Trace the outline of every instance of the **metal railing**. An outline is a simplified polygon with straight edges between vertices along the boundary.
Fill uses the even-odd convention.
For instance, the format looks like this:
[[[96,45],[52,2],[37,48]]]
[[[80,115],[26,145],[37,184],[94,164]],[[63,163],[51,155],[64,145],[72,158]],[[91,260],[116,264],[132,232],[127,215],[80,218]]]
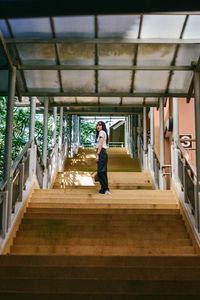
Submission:
[[[37,144],[36,139],[33,141],[29,141],[25,146],[17,158],[14,162],[11,168],[10,175],[10,182],[3,182],[0,186],[0,235],[3,239],[5,237],[6,233],[11,225],[12,214],[15,215],[16,213],[16,205],[21,203],[23,198],[23,193],[26,189],[28,180],[34,175],[36,176],[40,189],[44,187],[44,175],[46,171],[47,176],[45,184],[45,188],[50,186],[58,167],[58,144],[56,143],[54,147],[51,151],[49,156],[47,160],[47,166],[45,167],[39,148]],[[60,162],[62,166],[65,159],[67,154],[67,140],[65,139],[59,154]]]
[[[180,181],[181,185],[181,188],[184,193],[184,202],[189,204],[192,214],[195,214],[195,199],[196,179],[196,169],[190,159],[186,150],[182,147],[180,143],[178,145],[179,152],[178,153],[178,177]]]

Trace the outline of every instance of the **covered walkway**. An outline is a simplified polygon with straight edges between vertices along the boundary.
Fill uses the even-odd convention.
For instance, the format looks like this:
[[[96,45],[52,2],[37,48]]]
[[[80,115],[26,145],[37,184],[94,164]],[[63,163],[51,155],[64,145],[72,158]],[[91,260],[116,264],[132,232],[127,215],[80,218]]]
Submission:
[[[33,234],[37,240],[37,228],[41,226],[52,225],[52,231],[55,235],[55,223],[48,219],[58,208],[59,214],[54,216],[63,231],[61,219],[73,229],[68,233],[78,234],[73,222],[84,224],[83,233],[94,234],[96,226],[95,215],[100,214],[97,231],[99,235],[96,245],[94,235],[89,242],[93,245],[76,246],[73,239],[72,246],[57,245],[58,252],[52,250],[53,245],[43,245],[38,253],[40,245],[30,248],[24,253],[24,238],[18,238],[13,246],[13,254],[50,254],[82,255],[82,249],[85,256],[115,256],[148,255],[182,255],[190,257],[185,266],[191,262],[191,256],[199,256],[200,234],[200,65],[200,12],[168,12],[121,14],[44,15],[39,17],[17,18],[7,16],[0,19],[0,96],[8,96],[3,181],[0,187],[0,207],[1,253],[13,243],[13,238],[21,221],[22,228],[30,228],[29,219],[34,219],[35,228]],[[144,174],[149,176],[145,182],[156,188],[151,191],[137,191],[133,185],[134,177],[125,176],[119,183],[111,174],[110,179],[113,183],[113,195],[107,196],[107,203],[92,192],[83,189],[71,191],[67,185],[67,169],[74,163],[72,172],[76,172],[76,159],[82,158],[80,146],[80,119],[92,116],[96,117],[111,116],[123,116],[125,126],[124,143],[129,159],[123,165],[124,170],[128,171],[132,170],[132,161],[137,162]],[[11,167],[11,157],[13,126],[13,110],[15,106],[30,106],[29,142]],[[190,140],[195,144],[195,164],[191,163],[187,153],[180,144],[179,121],[180,112],[179,105],[180,101],[185,101],[189,107],[194,100],[195,122],[195,138]],[[137,248],[132,239],[127,241],[127,247],[122,247],[120,240],[126,232],[131,237],[134,217],[137,224],[137,214],[142,216],[144,223],[153,221],[151,234],[163,230],[160,249],[150,250],[149,238],[144,238],[145,249],[141,250],[141,243]],[[178,232],[182,232],[185,237],[184,241],[170,244],[172,248],[166,248],[166,221],[164,215],[173,220]],[[35,139],[35,116],[38,111],[44,116],[43,148],[41,154]],[[115,235],[115,223],[109,222],[108,215],[119,224],[122,220],[126,221],[114,249],[115,239],[101,238],[106,232],[106,227],[102,230],[105,220],[111,233]],[[53,114],[54,120],[52,151],[47,155],[48,113]],[[71,211],[78,215],[89,213],[92,208],[94,215],[89,218],[94,229],[91,233],[84,219],[72,220]],[[123,279],[119,277],[122,283],[120,292],[132,297],[134,291],[123,285]],[[194,278],[198,278],[198,271],[196,276],[187,275],[193,282],[188,292],[190,296],[196,283]],[[158,289],[162,289],[159,279],[159,260],[155,278]],[[56,140],[56,123],[59,114],[59,136]],[[164,115],[165,108],[169,107],[169,117],[167,121]],[[138,228],[143,232],[149,229],[140,224]],[[173,296],[177,286],[173,282],[171,288]],[[149,292],[157,293],[150,282]],[[166,164],[166,156],[170,153],[170,164]],[[72,293],[73,285],[69,284],[71,277],[66,279]],[[124,178],[130,181],[130,186],[124,185]],[[117,295],[116,284],[113,282],[113,292]],[[166,137],[170,137],[167,150],[165,141]],[[111,291],[104,286],[108,298]],[[163,260],[161,264],[168,265],[169,261]],[[159,151],[156,151],[156,144],[159,140]],[[165,278],[168,287],[170,275]],[[112,273],[108,280],[115,280]],[[175,274],[181,279],[181,271]],[[157,119],[159,130],[155,131]],[[87,282],[89,289],[94,285]],[[158,110],[159,118],[154,118]],[[32,294],[32,286],[27,294]],[[72,226],[67,222],[69,216]],[[88,294],[79,286],[81,292]],[[45,291],[41,285],[41,294]],[[166,288],[165,295],[170,296]],[[130,274],[128,280],[134,279]],[[36,221],[41,218],[46,220]]]

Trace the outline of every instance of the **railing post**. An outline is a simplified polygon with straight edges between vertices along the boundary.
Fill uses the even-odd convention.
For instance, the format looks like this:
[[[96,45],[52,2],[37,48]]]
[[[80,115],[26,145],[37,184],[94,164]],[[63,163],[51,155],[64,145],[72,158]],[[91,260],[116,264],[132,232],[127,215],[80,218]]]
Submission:
[[[19,167],[20,168],[19,183],[19,188],[20,192],[19,197],[19,201],[22,201],[23,192],[24,182],[24,163],[21,163]]]
[[[3,192],[3,205],[2,220],[2,238],[6,238],[5,237],[8,227],[8,219],[7,221],[8,215],[8,204],[7,206],[8,200],[8,191],[4,191],[6,192]]]
[[[160,168],[159,175],[160,189],[163,190],[165,189],[165,178],[163,172],[163,168],[165,159],[164,142],[164,99],[162,98],[159,99],[160,107]]]
[[[195,201],[195,218],[196,226],[199,233],[200,231],[200,203],[199,205],[200,197],[200,72],[195,71],[194,74],[194,82],[195,102],[195,126],[196,146],[196,172],[197,180],[196,184]]]

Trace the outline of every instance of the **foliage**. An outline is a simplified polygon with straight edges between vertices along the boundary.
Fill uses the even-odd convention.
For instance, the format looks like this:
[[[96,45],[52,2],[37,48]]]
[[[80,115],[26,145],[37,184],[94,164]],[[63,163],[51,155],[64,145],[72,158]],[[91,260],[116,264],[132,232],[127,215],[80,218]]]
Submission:
[[[16,108],[15,106],[13,117],[13,128],[12,151],[12,159],[11,164],[12,164],[28,141],[29,135],[29,123],[30,109],[29,107],[25,108]],[[6,119],[6,97],[0,97],[0,182],[2,179],[3,170],[4,154],[5,137]],[[42,152],[43,134],[43,116],[37,113],[35,123],[35,136],[41,152]],[[52,144],[52,131],[53,117],[51,114],[48,119],[48,151],[50,151]],[[58,124],[57,136],[58,135],[59,127],[59,122]]]
[[[80,131],[80,142],[81,146],[93,147],[94,146],[96,130],[96,121],[90,121],[90,122],[86,120],[82,120],[81,122]]]

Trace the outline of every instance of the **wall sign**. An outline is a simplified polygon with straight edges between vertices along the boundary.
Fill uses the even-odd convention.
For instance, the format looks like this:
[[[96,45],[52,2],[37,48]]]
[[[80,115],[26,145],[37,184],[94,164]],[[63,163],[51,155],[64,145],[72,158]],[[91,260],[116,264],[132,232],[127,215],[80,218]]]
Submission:
[[[182,146],[183,147],[188,149],[192,148],[192,141],[189,140],[192,139],[192,135],[190,134],[186,134],[184,135],[179,135],[180,139],[183,139],[186,141],[182,141],[180,140],[180,142]],[[188,138],[188,142],[187,140]]]

